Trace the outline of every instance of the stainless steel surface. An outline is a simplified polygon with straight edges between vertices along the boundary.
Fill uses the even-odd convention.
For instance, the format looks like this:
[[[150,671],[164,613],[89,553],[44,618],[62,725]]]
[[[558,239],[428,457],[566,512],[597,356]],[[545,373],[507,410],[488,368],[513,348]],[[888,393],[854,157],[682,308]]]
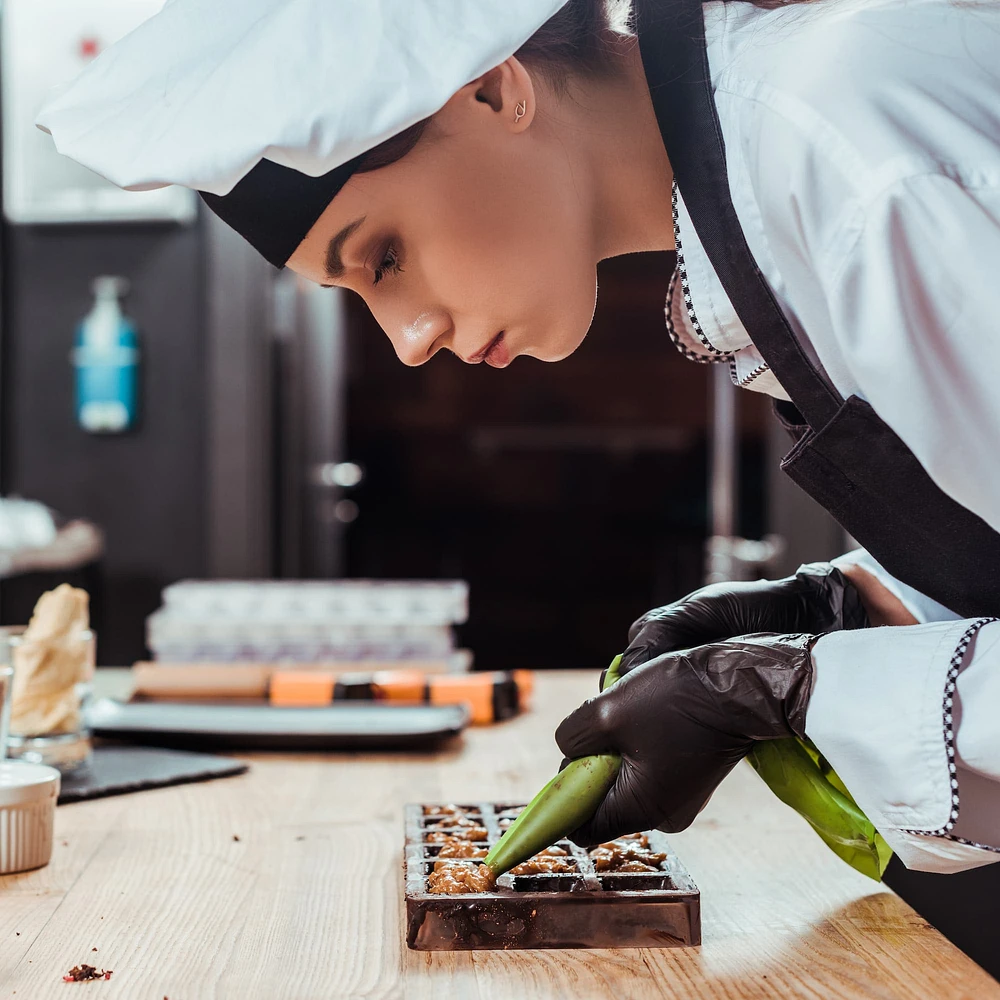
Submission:
[[[754,580],[773,573],[772,567],[784,550],[784,540],[778,535],[769,535],[761,540],[752,540],[730,536],[711,536],[706,543],[706,583],[714,583],[732,580]]]
[[[288,271],[276,273],[240,237],[206,212],[208,243],[209,351],[209,498],[209,577],[336,577],[343,573],[343,528],[360,514],[356,503],[343,493],[361,482],[364,470],[344,458],[344,424],[347,322],[344,291],[319,287]]]
[[[712,403],[710,481],[710,502],[712,535],[726,537],[733,536],[735,528],[735,512],[738,501],[736,405],[735,398],[736,387],[732,384],[728,365],[723,363],[712,366]]]
[[[346,293],[339,289],[325,289],[301,279],[289,272],[279,275],[274,284],[274,334],[279,360],[279,389],[277,413],[280,488],[279,501],[280,574],[285,577],[330,578],[344,574],[344,527],[359,516],[359,506],[344,493],[360,484],[365,474],[358,464],[345,460],[345,401],[347,365],[347,326]]]
[[[250,246],[212,213],[206,211],[208,329],[207,568],[208,576],[234,578],[272,576],[272,523],[273,517],[271,288],[276,272]]]
[[[732,580],[751,580],[766,575],[783,553],[785,544],[781,536],[773,533],[758,541],[741,538],[737,533],[737,513],[739,500],[738,459],[738,430],[736,410],[736,387],[732,384],[728,364],[713,365],[710,471],[710,490],[711,534],[705,546],[705,583],[714,583]]]

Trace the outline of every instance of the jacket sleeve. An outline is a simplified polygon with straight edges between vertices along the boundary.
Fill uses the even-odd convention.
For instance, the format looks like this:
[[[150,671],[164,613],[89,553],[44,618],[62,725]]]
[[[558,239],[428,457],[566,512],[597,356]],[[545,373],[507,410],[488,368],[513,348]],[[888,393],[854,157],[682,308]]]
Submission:
[[[1000,716],[1000,622],[987,618],[837,632],[823,636],[813,647],[814,686],[806,721],[807,734],[831,763],[861,807],[907,867],[946,874],[1000,861],[1000,733],[994,721]]]
[[[857,566],[866,571],[890,591],[919,623],[959,620],[961,616],[890,574],[866,549],[858,548],[832,560],[832,564],[841,569],[847,566]]]

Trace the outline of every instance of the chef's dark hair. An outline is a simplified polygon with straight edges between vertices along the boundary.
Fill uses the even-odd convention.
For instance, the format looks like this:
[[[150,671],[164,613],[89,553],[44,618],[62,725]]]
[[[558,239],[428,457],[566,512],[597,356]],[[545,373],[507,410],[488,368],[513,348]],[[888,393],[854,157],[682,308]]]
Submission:
[[[570,0],[543,25],[515,54],[521,61],[547,75],[557,87],[571,73],[599,76],[610,68],[611,62],[607,41],[609,31],[627,31],[631,9],[631,0]],[[426,118],[360,156],[354,172],[372,171],[398,161],[417,144],[430,120]],[[761,8],[770,9],[810,0],[743,0]]]
[[[629,0],[570,0],[516,51],[516,56],[526,64],[546,73],[557,87],[570,72],[596,76],[607,70],[610,62],[606,41],[609,29],[626,29],[630,5]],[[365,172],[381,168],[399,160],[416,145],[430,120],[426,118],[360,156],[355,172]]]

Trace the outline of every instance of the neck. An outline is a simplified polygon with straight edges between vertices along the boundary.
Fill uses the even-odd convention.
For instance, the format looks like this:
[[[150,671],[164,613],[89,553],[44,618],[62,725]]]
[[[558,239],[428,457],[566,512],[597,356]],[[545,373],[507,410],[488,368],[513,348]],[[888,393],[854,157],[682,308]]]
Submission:
[[[673,173],[661,136],[649,92],[636,39],[617,36],[615,42],[620,70],[613,76],[586,84],[590,93],[583,105],[587,114],[596,117],[581,134],[587,149],[582,151],[591,164],[595,198],[594,238],[599,259],[635,252],[675,249],[671,201]]]

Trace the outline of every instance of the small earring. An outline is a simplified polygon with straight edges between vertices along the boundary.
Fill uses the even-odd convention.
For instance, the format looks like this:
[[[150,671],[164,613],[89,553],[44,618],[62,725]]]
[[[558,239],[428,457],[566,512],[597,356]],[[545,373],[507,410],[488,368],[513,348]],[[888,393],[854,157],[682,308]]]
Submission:
[[[515,106],[515,124],[517,124],[526,113],[526,101],[522,100]]]

